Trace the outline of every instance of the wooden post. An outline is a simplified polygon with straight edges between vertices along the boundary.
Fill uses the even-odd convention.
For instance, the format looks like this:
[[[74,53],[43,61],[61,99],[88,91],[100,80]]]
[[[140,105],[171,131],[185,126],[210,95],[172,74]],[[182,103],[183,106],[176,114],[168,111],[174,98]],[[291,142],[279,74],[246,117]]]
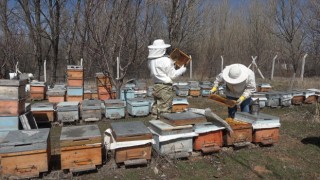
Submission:
[[[116,60],[117,64],[117,78],[115,79],[119,79],[120,75],[120,59],[118,56]]]
[[[46,60],[44,60],[44,82],[46,82]]]
[[[224,67],[224,60],[222,54],[221,56],[221,73],[223,71]]]
[[[83,66],[83,58],[81,58],[80,65],[81,66]]]
[[[305,60],[308,54],[307,53],[303,56],[302,63],[301,76],[301,80],[303,80],[304,72]]]
[[[190,62],[190,77],[188,78],[192,79],[192,59]],[[191,60],[191,56],[190,54],[190,58]]]
[[[271,75],[270,79],[273,80],[274,72],[275,61],[277,57],[277,55],[273,58],[272,65]]]

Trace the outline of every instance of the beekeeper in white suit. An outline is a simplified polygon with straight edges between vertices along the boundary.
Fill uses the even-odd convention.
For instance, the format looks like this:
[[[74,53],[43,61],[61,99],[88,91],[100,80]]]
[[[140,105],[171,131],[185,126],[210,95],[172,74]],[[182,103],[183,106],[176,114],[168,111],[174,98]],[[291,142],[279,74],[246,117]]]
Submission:
[[[241,64],[233,64],[229,66],[226,66],[222,72],[217,76],[215,82],[214,80],[214,85],[210,92],[214,94],[217,90],[218,86],[224,83],[226,83],[226,88],[225,93],[228,99],[236,100],[238,106],[239,105],[240,105],[241,111],[244,112],[249,112],[250,110],[250,105],[252,100],[251,97],[252,93],[256,91],[256,85],[254,72],[252,70]],[[228,108],[228,113],[229,117],[234,118],[235,114],[237,110],[237,106],[235,106],[231,108]]]
[[[176,70],[174,64],[175,62],[166,55],[166,49],[172,45],[168,44],[165,44],[164,40],[160,39],[153,40],[153,44],[148,46],[149,51],[148,60],[148,64],[154,83],[153,91],[154,101],[153,114],[157,114],[157,118],[159,118],[160,113],[165,113],[171,111],[172,101],[174,96],[174,92],[172,87],[173,79],[174,79],[182,75],[186,71],[186,67],[183,66]]]

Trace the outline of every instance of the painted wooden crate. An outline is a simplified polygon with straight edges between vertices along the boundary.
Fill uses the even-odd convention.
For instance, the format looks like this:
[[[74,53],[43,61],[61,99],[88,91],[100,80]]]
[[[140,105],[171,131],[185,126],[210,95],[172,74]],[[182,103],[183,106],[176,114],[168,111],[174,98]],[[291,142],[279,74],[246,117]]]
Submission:
[[[31,110],[36,121],[38,123],[54,122],[55,120],[55,107],[54,103],[44,102],[38,102],[40,103],[35,103],[31,105]]]
[[[135,116],[147,116],[149,113],[149,101],[146,100],[141,98],[134,98],[132,99],[128,99],[127,102],[127,110],[130,115]]]
[[[163,113],[160,118],[161,118],[162,121],[164,121],[169,124],[174,126],[189,125],[201,123],[207,122],[207,120],[205,116],[190,112],[191,111],[185,111],[187,112],[175,113]]]
[[[193,136],[189,135],[193,133],[192,125],[177,126],[173,126],[165,122],[158,120],[152,120],[148,122],[150,123],[150,129],[153,135],[153,139],[155,140],[155,144],[153,144],[153,148],[161,155],[165,155],[170,157],[171,158],[184,158],[189,157],[191,152],[192,152],[193,146]]]
[[[176,95],[179,96],[184,97],[189,95],[189,86],[187,85],[177,85],[176,88]]]
[[[68,77],[67,82],[68,87],[80,87],[84,85],[84,80],[83,79],[69,78]]]
[[[233,131],[233,133],[227,133],[225,130],[223,136],[225,145],[229,146],[232,145],[237,146],[235,147],[240,147],[249,145],[252,141],[252,126],[250,123],[238,121],[231,118],[227,118],[226,121],[231,127]]]
[[[170,111],[175,112],[182,112],[186,110],[188,108],[189,104],[187,98],[174,98],[172,102],[172,110]]]
[[[277,143],[279,139],[279,135],[280,119],[279,117],[263,113],[256,114],[252,114],[244,112],[237,112],[235,115],[235,119],[241,121],[245,122],[250,123],[252,124],[253,132],[253,142],[256,143],[260,143],[264,145],[272,144]]]
[[[201,94],[201,88],[198,86],[189,86],[189,95],[193,97],[199,97]]]
[[[272,86],[270,84],[266,83],[261,83],[263,84],[259,84],[257,88],[257,92],[268,92],[272,90]]]
[[[96,166],[102,164],[102,140],[100,131],[98,125],[85,125],[81,126],[62,127],[60,139],[61,157],[61,169],[67,169],[72,172],[86,171],[96,169]]]
[[[292,94],[289,92],[281,92],[280,94],[279,92],[280,99],[279,97],[280,101],[280,106],[282,106],[287,107],[292,105]]]
[[[82,114],[81,116],[84,121],[97,121],[101,120],[102,113],[101,110],[101,101],[99,100],[83,100],[82,103]]]
[[[101,72],[95,74],[97,87],[102,86],[104,86],[108,84],[111,84],[110,77],[109,78],[108,74],[105,74]]]
[[[0,131],[8,131],[19,130],[19,116],[0,116]]]
[[[66,91],[67,90],[61,89],[51,89],[49,90],[48,90],[46,94],[47,94],[48,102],[55,103],[63,102],[65,101]]]
[[[303,103],[305,99],[305,94],[304,96],[303,91],[295,90],[293,90],[291,91],[292,95],[292,104],[295,105],[299,105],[303,104]]]
[[[63,123],[64,122],[74,122],[78,120],[79,120],[79,102],[61,102],[57,104],[57,110],[56,108],[57,114],[57,119],[58,121]]]
[[[110,100],[106,100],[104,101],[105,105],[105,117],[111,119],[119,119],[125,117],[125,114],[126,102],[122,100],[118,99],[114,99]]]
[[[30,99],[35,100],[42,100],[46,99],[46,95],[47,87],[46,82],[45,82],[34,81],[30,83]]]
[[[25,113],[25,105],[26,99],[0,99],[0,115],[3,116],[18,116],[24,113]]]
[[[8,177],[12,176],[16,178],[27,178],[38,177],[40,173],[49,171],[49,165],[51,153],[50,150],[50,140],[49,136],[50,130],[49,128],[44,128],[45,129],[23,130],[11,131],[7,134],[2,143],[0,143],[1,169],[1,174]]]
[[[82,66],[76,65],[68,65],[67,68],[67,76],[69,80],[69,78],[76,79],[83,79],[84,75],[84,70]]]
[[[120,97],[121,100],[125,100],[126,102],[126,100],[134,98],[134,90],[131,88],[121,88],[121,92]]]
[[[199,88],[200,86],[200,90],[201,96],[202,96],[206,97],[210,95],[210,91],[212,87],[208,85],[200,85]]]
[[[274,107],[272,108],[280,106],[280,96],[279,92],[268,92],[267,94],[266,92],[267,103],[266,101],[266,106],[270,107]]]
[[[27,81],[28,80],[9,80],[1,79],[0,82],[0,99],[25,99],[26,97],[25,88]]]
[[[115,122],[111,123],[112,134],[116,142],[126,142],[144,140],[150,140],[152,139],[152,135],[149,129],[140,121],[134,121],[130,122]],[[147,144],[134,146],[115,149],[114,155],[116,164],[117,163],[132,164],[132,160],[133,161],[141,160],[138,162],[141,162],[145,164],[146,162],[151,160],[151,153],[152,147],[151,142]]]
[[[307,104],[313,104],[317,102],[317,97],[318,97],[314,91],[309,91],[307,90],[303,92],[304,96],[305,96],[304,103]]]
[[[223,135],[222,131],[225,127],[219,127],[215,125],[214,126],[212,122],[208,122],[204,123],[196,124],[193,126],[194,132],[198,134],[198,136],[194,137],[193,148],[197,151],[201,151],[204,153],[218,152],[221,148],[223,145]]]

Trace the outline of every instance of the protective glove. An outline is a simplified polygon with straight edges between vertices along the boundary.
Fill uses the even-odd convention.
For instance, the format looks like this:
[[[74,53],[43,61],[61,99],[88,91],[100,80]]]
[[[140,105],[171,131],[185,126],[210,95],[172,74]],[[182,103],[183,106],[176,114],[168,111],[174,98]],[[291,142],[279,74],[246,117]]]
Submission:
[[[210,91],[209,93],[211,94],[215,94],[217,91],[217,87],[215,85]]]
[[[237,105],[240,105],[246,98],[244,96],[240,96],[240,97],[236,102]]]
[[[186,72],[186,67],[184,65],[182,66],[177,70],[176,71],[176,75],[179,76]]]

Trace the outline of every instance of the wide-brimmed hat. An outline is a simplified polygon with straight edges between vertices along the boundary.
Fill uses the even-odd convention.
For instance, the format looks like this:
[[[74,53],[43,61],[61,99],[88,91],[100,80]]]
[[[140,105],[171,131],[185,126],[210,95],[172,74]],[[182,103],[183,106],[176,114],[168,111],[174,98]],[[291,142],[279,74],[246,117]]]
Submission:
[[[153,41],[153,44],[148,46],[148,48],[153,49],[160,49],[167,48],[171,46],[170,44],[165,44],[164,40],[160,39],[157,39]]]
[[[241,83],[247,79],[248,75],[247,67],[241,64],[233,64],[229,66],[226,66],[224,70],[223,71],[223,78],[227,83],[232,84],[237,84]]]

